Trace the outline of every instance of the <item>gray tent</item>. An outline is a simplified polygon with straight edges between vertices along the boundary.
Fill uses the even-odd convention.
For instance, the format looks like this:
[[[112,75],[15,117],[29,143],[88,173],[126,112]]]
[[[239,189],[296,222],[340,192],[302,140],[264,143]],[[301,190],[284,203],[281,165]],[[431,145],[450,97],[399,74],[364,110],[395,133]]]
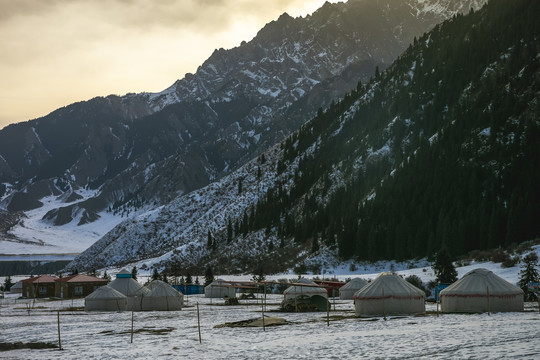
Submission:
[[[118,311],[120,312],[126,310],[127,306],[127,297],[116,290],[107,285],[100,287],[93,292],[85,298],[85,311]]]
[[[217,279],[205,287],[205,298],[222,298],[227,297],[232,298],[236,297],[236,288],[232,287],[231,283],[221,279]]]
[[[180,310],[183,306],[183,294],[175,289],[170,285],[159,280],[155,280],[143,288],[148,290],[147,292],[143,291],[140,291],[139,295],[135,298],[138,304],[140,304],[140,308],[135,310],[150,311],[169,311]]]
[[[364,287],[354,294],[356,316],[375,316],[398,315],[408,315],[425,313],[425,293],[408,282],[396,274],[388,273],[381,273],[375,280]]]
[[[519,287],[515,286],[486,269],[482,268],[478,268],[469,272],[460,279],[440,292],[441,311],[446,312],[460,312],[469,313],[493,311],[496,312],[503,312],[524,311],[524,305],[523,292]]]
[[[363,279],[359,278],[354,278],[339,289],[339,293],[340,299],[345,300],[352,300],[355,293],[361,289],[369,283]]]
[[[302,311],[302,304],[307,304],[306,309],[311,310],[311,307],[314,305],[318,311],[325,311],[327,307],[327,289],[320,287],[314,282],[308,279],[303,278],[296,281],[296,285],[292,285],[283,292],[284,298],[282,305],[283,308],[287,309],[292,306],[297,311]],[[298,284],[313,285],[311,286],[303,286]]]
[[[17,281],[10,289],[10,293],[15,294],[15,293],[22,294],[22,281]]]

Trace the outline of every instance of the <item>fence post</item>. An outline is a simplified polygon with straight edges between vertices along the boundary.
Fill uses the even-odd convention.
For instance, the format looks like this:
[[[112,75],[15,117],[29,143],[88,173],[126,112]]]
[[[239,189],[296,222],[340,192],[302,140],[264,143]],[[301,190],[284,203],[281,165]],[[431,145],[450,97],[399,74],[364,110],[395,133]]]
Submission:
[[[199,303],[197,303],[197,311],[198,327],[198,332],[200,345],[202,342],[200,326],[200,318],[199,307]]]
[[[59,309],[57,312],[57,318],[58,332],[58,336],[59,350],[62,350],[61,340],[60,323],[60,318]]]
[[[488,286],[486,287],[487,293],[487,301],[488,313],[488,317],[490,314],[490,299],[489,288]]]
[[[327,326],[329,326],[329,313],[330,303],[327,297],[327,308],[326,306],[327,310]]]
[[[133,343],[133,339],[134,325],[134,312],[132,309],[131,325],[131,343]]]

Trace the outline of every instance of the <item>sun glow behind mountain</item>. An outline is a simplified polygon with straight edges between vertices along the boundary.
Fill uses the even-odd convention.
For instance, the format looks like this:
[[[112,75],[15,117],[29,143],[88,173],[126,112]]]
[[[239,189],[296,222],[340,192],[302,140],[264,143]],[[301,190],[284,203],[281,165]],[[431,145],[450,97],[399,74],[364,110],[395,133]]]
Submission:
[[[261,27],[286,12],[295,17],[310,14],[323,4],[325,0],[279,0],[268,2],[256,0],[185,0],[154,2],[139,0],[120,0],[103,2],[67,1],[44,2],[40,0],[0,1],[0,46],[2,53],[0,60],[0,76],[3,85],[0,89],[0,128],[12,123],[43,116],[55,109],[73,102],[103,95],[147,91],[154,92],[161,91],[188,72],[195,72],[198,66],[217,48],[230,48],[253,38]]]

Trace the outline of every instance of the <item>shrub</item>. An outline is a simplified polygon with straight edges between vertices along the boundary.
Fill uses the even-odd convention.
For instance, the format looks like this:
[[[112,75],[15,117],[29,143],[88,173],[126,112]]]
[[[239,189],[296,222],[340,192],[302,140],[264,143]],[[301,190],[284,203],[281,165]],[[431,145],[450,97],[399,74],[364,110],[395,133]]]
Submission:
[[[421,279],[416,275],[411,275],[407,277],[406,276],[405,280],[426,293],[427,296],[428,294],[428,293]]]
[[[512,257],[509,256],[506,260],[501,263],[501,267],[504,268],[508,268],[513,267],[519,263],[520,262],[520,258],[517,254],[516,256]]]

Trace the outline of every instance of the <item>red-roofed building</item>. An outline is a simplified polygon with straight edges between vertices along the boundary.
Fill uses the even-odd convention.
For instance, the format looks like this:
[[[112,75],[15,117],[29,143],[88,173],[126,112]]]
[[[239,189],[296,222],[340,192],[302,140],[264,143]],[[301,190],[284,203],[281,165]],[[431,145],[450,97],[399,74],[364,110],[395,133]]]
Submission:
[[[108,284],[108,280],[82,274],[77,274],[66,277],[56,279],[56,283],[55,296],[61,298],[76,298],[85,297],[101,286]]]
[[[42,298],[51,297],[55,296],[56,277],[48,275],[43,275],[34,277],[28,279],[22,280],[22,296],[29,298]]]

